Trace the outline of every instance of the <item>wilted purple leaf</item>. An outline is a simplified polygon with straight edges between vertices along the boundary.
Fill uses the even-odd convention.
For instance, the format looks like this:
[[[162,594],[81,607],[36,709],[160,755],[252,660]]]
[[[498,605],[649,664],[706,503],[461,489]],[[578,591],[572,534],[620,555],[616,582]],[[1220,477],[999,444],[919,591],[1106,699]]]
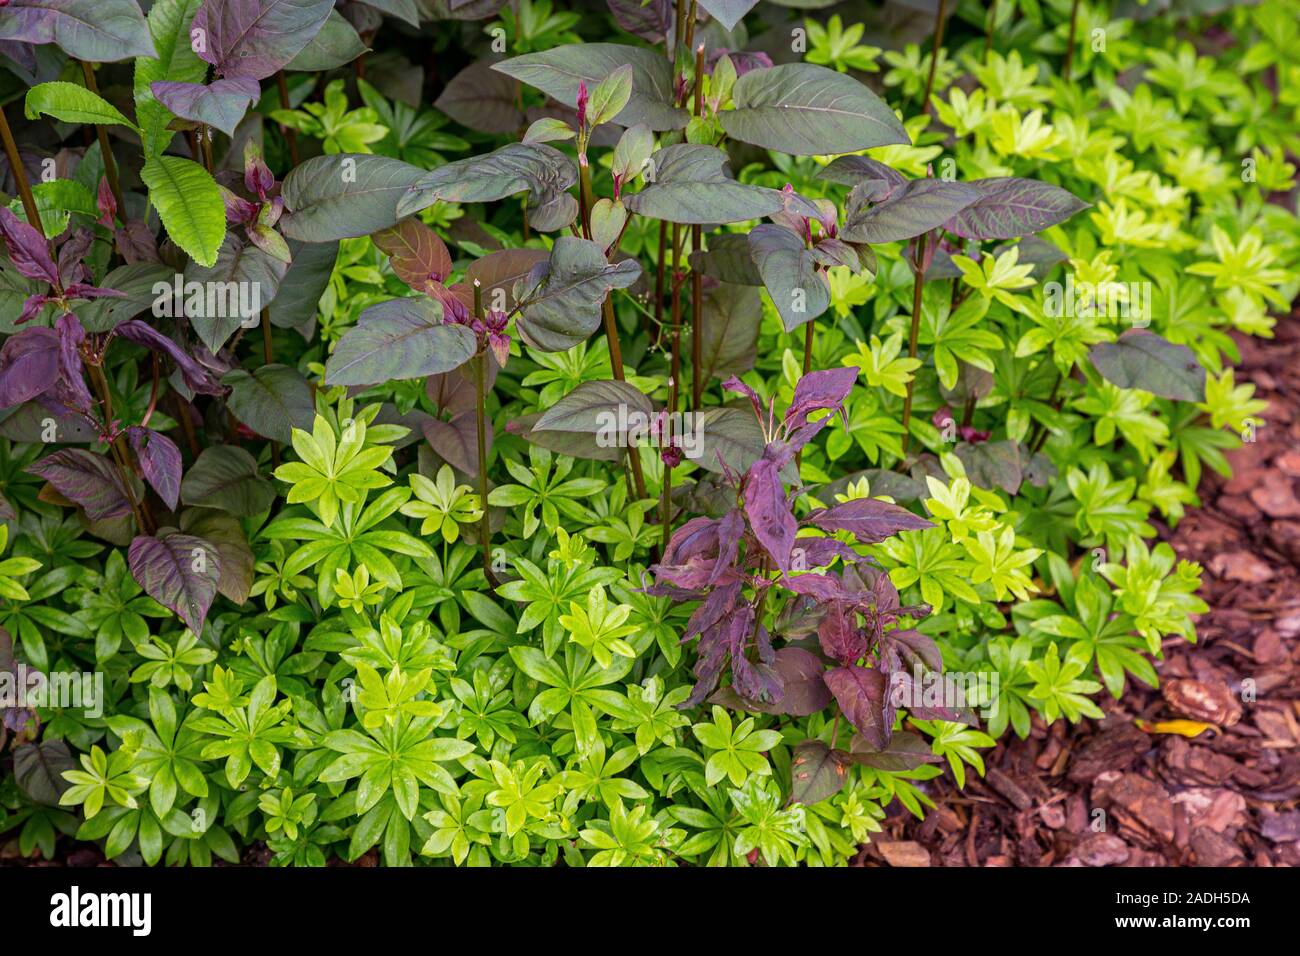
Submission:
[[[139,463],[144,477],[167,505],[169,509],[175,509],[178,502],[182,472],[182,461],[180,452],[176,445],[163,434],[141,426],[132,426],[127,429],[128,439]]]
[[[221,569],[221,560],[217,548],[206,540],[165,528],[159,530],[157,537],[142,535],[133,539],[128,552],[128,561],[133,576],[149,596],[176,613],[190,630],[197,634],[201,632],[209,609],[216,595]]]
[[[116,465],[108,457],[83,449],[64,449],[53,453],[29,466],[26,471],[44,479],[66,498],[84,508],[88,518],[95,521],[125,515],[131,512],[130,500]]]

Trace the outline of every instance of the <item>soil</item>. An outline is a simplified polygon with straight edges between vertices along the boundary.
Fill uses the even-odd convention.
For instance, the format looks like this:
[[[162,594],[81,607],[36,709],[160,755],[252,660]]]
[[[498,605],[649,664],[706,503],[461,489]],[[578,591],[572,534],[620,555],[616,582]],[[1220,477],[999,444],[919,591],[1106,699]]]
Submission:
[[[1209,472],[1200,489],[1203,506],[1160,533],[1182,557],[1204,566],[1202,596],[1212,609],[1197,620],[1198,643],[1169,640],[1157,665],[1160,690],[1130,683],[1122,700],[1100,700],[1106,718],[1045,727],[1038,719],[1026,740],[1008,736],[986,757],[987,775],[967,774],[966,790],[958,790],[949,772],[925,785],[937,807],[922,823],[896,803],[890,807],[884,829],[858,855],[862,866],[1284,866],[1300,864],[1300,570],[1300,313],[1279,324],[1274,341],[1235,337],[1243,359],[1235,380],[1254,382],[1257,396],[1270,402],[1254,440],[1228,455],[1234,474],[1229,481]],[[1214,724],[1192,738],[1168,730],[1173,720]]]

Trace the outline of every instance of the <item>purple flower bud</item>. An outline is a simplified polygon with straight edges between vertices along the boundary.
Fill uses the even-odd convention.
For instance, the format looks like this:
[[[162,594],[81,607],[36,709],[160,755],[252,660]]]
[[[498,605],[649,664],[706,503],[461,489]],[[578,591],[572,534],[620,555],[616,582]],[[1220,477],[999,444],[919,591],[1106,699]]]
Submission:
[[[586,128],[586,118],[589,99],[589,94],[585,81],[580,80],[578,88],[576,108],[579,128],[581,130]]]

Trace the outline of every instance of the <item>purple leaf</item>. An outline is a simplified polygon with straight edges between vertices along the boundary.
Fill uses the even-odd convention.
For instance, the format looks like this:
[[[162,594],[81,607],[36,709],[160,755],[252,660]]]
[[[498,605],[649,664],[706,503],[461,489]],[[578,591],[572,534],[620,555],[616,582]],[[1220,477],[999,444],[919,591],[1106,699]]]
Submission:
[[[198,394],[221,395],[223,390],[213,379],[207,370],[173,341],[141,320],[131,319],[116,326],[114,332],[123,338],[154,351],[162,352],[171,357],[178,367],[187,387]]]
[[[952,222],[954,217],[981,197],[981,193],[968,184],[932,179],[912,180],[890,194],[890,198],[882,202],[874,201],[880,190],[876,181],[869,180],[855,187],[848,198],[845,213],[845,225],[839,237],[845,241],[877,244],[911,239]]]
[[[48,242],[36,228],[20,219],[6,207],[0,207],[0,233],[10,258],[17,271],[25,277],[36,281],[54,285],[58,283],[58,272],[50,252]]]
[[[745,511],[755,535],[781,571],[790,571],[790,557],[798,526],[787,502],[785,490],[779,476],[777,463],[767,459],[760,459],[751,468],[747,477],[744,496]]]
[[[791,451],[796,451],[801,448],[829,423],[832,416],[827,416],[814,423],[808,423],[808,416],[811,412],[822,409],[841,409],[859,373],[858,367],[848,366],[839,368],[815,371],[803,376],[796,385],[792,402],[785,414],[788,444]]]
[[[901,531],[926,529],[934,526],[931,522],[908,511],[900,506],[872,498],[859,498],[840,504],[828,509],[819,509],[808,516],[807,521],[825,531],[848,530],[862,544],[876,544]]]
[[[176,81],[154,81],[149,88],[160,102],[180,118],[212,126],[231,136],[251,105],[260,97],[261,91],[257,80],[246,74],[216,80],[209,85]]]
[[[843,664],[849,664],[862,658],[867,653],[869,645],[865,633],[857,627],[854,612],[840,603],[835,603],[823,618],[818,629],[819,642],[826,655]]]
[[[33,399],[53,386],[59,375],[59,336],[54,330],[42,327],[30,327],[10,336],[0,348],[0,408],[8,408]]]
[[[999,177],[970,182],[968,186],[977,192],[977,198],[944,224],[945,229],[963,238],[982,240],[1009,239],[1032,234],[1062,222],[1090,205],[1060,187],[1035,180],[1013,177]]]
[[[58,396],[66,405],[90,416],[94,401],[84,381],[83,364],[79,348],[87,335],[79,319],[70,314],[65,314],[56,321],[55,329],[59,343],[59,371],[61,380],[58,384]]]
[[[215,597],[221,571],[221,560],[217,548],[204,539],[179,533],[173,529],[160,529],[157,537],[142,535],[135,538],[129,547],[128,560],[132,574],[148,595],[177,614],[189,629],[197,635],[202,631],[206,615]]]
[[[886,693],[886,679],[882,671],[855,666],[844,666],[827,672],[824,679],[844,714],[868,744],[878,750],[883,750],[890,741],[895,710]]]
[[[752,388],[734,375],[723,383],[724,390],[739,393],[747,397],[760,421],[764,419],[764,411],[761,399]]]
[[[854,735],[850,744],[849,759],[858,764],[886,771],[901,772],[912,770],[924,764],[941,762],[942,758],[934,754],[929,743],[918,734],[910,731],[901,731],[892,735],[888,745],[883,749],[873,747],[859,735]]]
[[[779,708],[781,713],[798,717],[808,716],[824,709],[830,702],[831,694],[824,681],[824,668],[815,655],[801,648],[786,647],[776,652],[775,668],[783,680],[784,692]]]
[[[10,0],[0,21],[0,40],[13,40],[39,44],[55,43],[71,57],[88,62],[111,62],[140,56],[154,58],[158,56],[146,21],[135,0]]]
[[[66,498],[84,508],[88,518],[94,521],[122,516],[131,513],[130,501],[116,465],[105,456],[83,449],[65,449],[53,453],[29,466],[26,471],[44,479]]]
[[[841,751],[832,751],[822,740],[808,739],[797,745],[792,755],[790,802],[811,805],[826,800],[840,791],[845,783],[847,756]]]
[[[195,16],[192,29],[206,31],[207,44],[205,49],[197,52],[204,61],[214,65],[222,77],[250,77],[255,80],[265,79],[284,66],[308,44],[324,24],[334,6],[334,0],[205,0]]]
[[[132,426],[127,429],[128,439],[140,465],[144,477],[167,505],[169,509],[175,510],[178,501],[182,472],[182,461],[180,451],[172,441],[163,434],[141,426]]]

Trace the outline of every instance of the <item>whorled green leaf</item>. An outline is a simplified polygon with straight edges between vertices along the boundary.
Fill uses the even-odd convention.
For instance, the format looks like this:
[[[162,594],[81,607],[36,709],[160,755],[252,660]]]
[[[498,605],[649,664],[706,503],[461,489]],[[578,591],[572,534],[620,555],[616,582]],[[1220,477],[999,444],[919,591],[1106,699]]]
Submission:
[[[493,69],[538,89],[569,107],[576,107],[579,83],[584,81],[589,91],[621,66],[631,65],[633,73],[633,89],[628,103],[614,118],[613,122],[624,127],[643,123],[656,132],[686,127],[690,115],[673,104],[672,63],[658,51],[614,43],[585,43],[580,46],[564,46],[516,57],[493,65]]]
[[[289,239],[320,243],[367,235],[392,226],[401,218],[397,212],[398,200],[426,174],[419,168],[395,159],[377,155],[338,154],[311,158],[295,168],[285,177],[281,194],[285,202],[286,212],[279,224],[281,232]]]
[[[384,301],[365,310],[354,327],[344,334],[327,362],[325,380],[330,385],[369,385],[394,379],[414,379],[447,372],[461,365],[476,352],[476,338],[467,326],[443,323],[442,307],[436,301],[422,296]]]
[[[856,79],[824,67],[806,63],[796,63],[749,71],[736,81],[733,91],[734,109],[721,112],[719,119],[728,135],[742,142],[796,155],[817,155],[846,153],[890,144],[911,145],[906,131],[887,104]]]
[[[412,185],[396,206],[398,215],[404,217],[414,214],[438,201],[463,203],[494,201],[527,191],[530,224],[543,232],[565,227],[576,216],[577,204],[567,190],[577,181],[577,169],[572,160],[558,150],[544,144],[511,143],[490,153],[444,165],[425,175]]]

